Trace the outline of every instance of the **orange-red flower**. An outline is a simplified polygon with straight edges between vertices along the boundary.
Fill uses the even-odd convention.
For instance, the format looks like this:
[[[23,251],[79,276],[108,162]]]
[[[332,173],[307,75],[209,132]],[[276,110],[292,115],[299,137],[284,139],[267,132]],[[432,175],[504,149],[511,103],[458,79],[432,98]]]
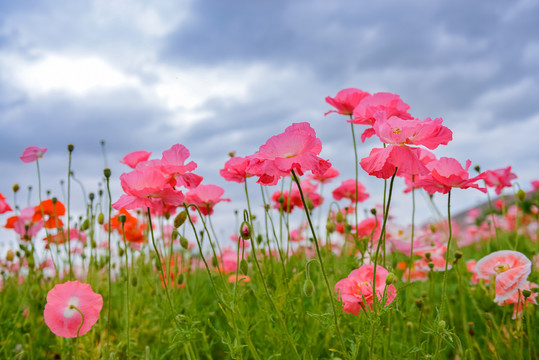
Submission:
[[[63,221],[58,217],[65,215],[65,206],[61,202],[57,200],[48,199],[41,202],[41,206],[39,205],[35,207],[35,211],[31,221],[36,222],[42,219],[46,220],[45,221],[45,228],[50,229],[59,228],[63,226]]]

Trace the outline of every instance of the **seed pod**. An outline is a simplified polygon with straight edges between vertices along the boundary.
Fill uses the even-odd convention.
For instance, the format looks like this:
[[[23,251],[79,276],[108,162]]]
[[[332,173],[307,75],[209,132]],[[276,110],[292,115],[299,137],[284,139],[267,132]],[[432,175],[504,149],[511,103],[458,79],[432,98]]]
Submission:
[[[98,224],[103,225],[104,221],[104,215],[103,213],[99,213],[97,218]]]
[[[85,219],[83,223],[81,225],[80,230],[83,231],[88,230],[90,226],[90,223],[88,219]]]
[[[20,189],[18,184],[16,183],[15,183],[12,188],[14,193],[17,193],[19,190]]]
[[[390,272],[389,272],[386,277],[385,281],[386,285],[390,285],[394,283],[396,281],[396,277],[394,273]]]
[[[110,178],[111,174],[111,170],[109,168],[105,168],[103,174],[104,172],[104,176],[107,178]]]
[[[521,188],[517,193],[517,197],[521,202],[525,200],[526,196],[525,190],[524,192]]]

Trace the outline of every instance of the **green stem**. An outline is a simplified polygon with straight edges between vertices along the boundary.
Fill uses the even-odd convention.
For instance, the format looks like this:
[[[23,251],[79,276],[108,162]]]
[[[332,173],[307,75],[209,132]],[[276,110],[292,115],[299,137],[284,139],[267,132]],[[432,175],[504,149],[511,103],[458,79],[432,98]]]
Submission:
[[[81,315],[82,319],[81,323],[77,330],[76,343],[76,357],[78,360],[79,356],[79,345],[78,347],[79,337],[80,331],[84,323],[85,319],[84,320],[84,315],[80,309],[73,305],[69,305],[71,306],[68,308],[76,310]]]
[[[104,168],[104,173],[106,181],[106,185],[108,197],[108,235],[108,250],[109,254],[108,259],[108,301],[107,324],[107,359],[110,352],[110,333],[111,317],[110,319],[111,312],[112,290],[112,269],[111,260],[112,256],[111,247],[111,222],[112,204],[110,187],[110,183],[109,179],[111,174],[110,169]]]
[[[343,349],[343,354],[346,354],[346,346],[339,326],[337,314],[334,297],[334,293],[331,289],[320,250],[320,248],[314,227],[310,216],[308,210],[300,183],[300,182],[293,169],[291,171],[292,176],[298,187],[298,188],[302,202],[313,237],[313,240],[323,276],[325,282],[329,297],[333,312],[335,325],[338,338],[340,342]]]
[[[176,315],[173,304],[171,300],[167,283],[163,268],[163,265],[160,254],[157,247],[155,240],[152,223],[150,209],[151,208],[147,207],[148,221],[148,226],[150,230],[152,244],[156,253],[157,258],[159,267],[163,281],[165,289],[166,296],[174,319],[178,326],[178,320],[175,315]]]
[[[67,191],[67,237],[68,253],[69,273],[69,277],[72,281],[73,276],[71,256],[71,252],[70,239],[71,239],[70,232],[70,191],[71,168],[72,152],[72,148],[68,145],[69,154],[68,161],[68,168]]]
[[[122,221],[122,236],[124,244],[125,252],[125,258],[126,280],[125,284],[126,286],[126,328],[127,348],[126,353],[127,357],[125,358],[129,359],[130,337],[129,319],[130,315],[129,306],[129,277],[128,254],[128,250],[126,238],[125,233],[125,223],[126,222]]]
[[[446,261],[443,279],[442,288],[442,297],[440,307],[440,316],[443,316],[444,302],[445,302],[446,292],[447,274],[449,262],[449,258],[452,236],[451,213],[450,214],[451,191],[451,189],[448,193],[448,204],[447,208],[448,214],[448,228],[449,232],[448,241],[446,252]]]
[[[358,224],[358,211],[357,207],[359,188],[358,190],[359,172],[359,163],[357,151],[356,139],[354,129],[354,125],[351,121],[350,126],[351,124],[351,130],[353,141],[354,152],[355,160],[355,200],[356,198],[355,211],[355,222],[354,224],[356,228]],[[353,117],[351,114],[350,116],[351,120]],[[355,236],[357,239],[357,230]]]
[[[414,188],[412,184],[412,220],[411,227],[412,225],[411,234],[411,241],[410,256],[409,261],[408,272],[407,283],[409,284],[410,282],[413,263],[414,238],[415,224],[415,186]],[[413,184],[414,180],[415,175],[412,175],[412,182]]]

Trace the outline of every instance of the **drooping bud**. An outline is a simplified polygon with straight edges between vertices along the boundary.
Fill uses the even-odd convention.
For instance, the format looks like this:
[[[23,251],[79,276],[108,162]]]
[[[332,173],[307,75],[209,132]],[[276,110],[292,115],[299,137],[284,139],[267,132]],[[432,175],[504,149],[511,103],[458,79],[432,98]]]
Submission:
[[[241,225],[240,230],[240,234],[243,240],[247,240],[251,239],[251,233],[249,225],[245,222],[244,221]]]
[[[326,224],[326,228],[327,232],[331,234],[332,233],[336,230],[336,226],[332,221],[328,221]]]
[[[183,248],[187,250],[189,247],[189,243],[187,239],[184,236],[180,236],[180,244],[182,247]]]
[[[344,219],[344,216],[342,212],[340,211],[339,210],[336,214],[336,222],[340,224],[343,223]]]
[[[243,275],[247,275],[248,271],[248,264],[246,260],[244,259],[243,258],[240,262],[240,270]]]
[[[80,230],[83,231],[88,230],[90,226],[90,223],[88,219],[85,219],[81,225]]]
[[[521,188],[517,193],[517,197],[521,202],[525,200],[526,196],[525,190],[524,192]]]
[[[13,251],[10,248],[7,252],[6,256],[6,260],[9,262],[13,261],[14,257],[15,256]]]
[[[303,291],[305,295],[305,296],[310,297],[313,295],[315,289],[314,284],[312,280],[308,278],[308,279],[305,280],[303,287]]]
[[[187,212],[184,210],[183,210],[175,217],[174,222],[174,226],[175,228],[179,228],[182,224],[183,225],[187,218]]]

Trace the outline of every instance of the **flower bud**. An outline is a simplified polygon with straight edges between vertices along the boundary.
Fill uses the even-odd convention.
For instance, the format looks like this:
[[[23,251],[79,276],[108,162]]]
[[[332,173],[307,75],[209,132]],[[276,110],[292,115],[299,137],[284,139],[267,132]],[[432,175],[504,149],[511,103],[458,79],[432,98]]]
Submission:
[[[340,224],[343,223],[344,219],[344,216],[342,212],[340,211],[339,210],[336,214],[336,222]]]
[[[410,330],[411,330],[415,327],[414,326],[413,322],[409,321],[406,323],[407,328]]]
[[[118,251],[119,256],[122,257],[124,255],[125,251],[123,248],[119,248]]]
[[[476,165],[474,168],[476,172],[480,173],[481,171],[481,169],[479,165]]]
[[[35,264],[35,260],[33,256],[31,256],[27,258],[28,266],[30,268],[34,268]]]
[[[434,266],[434,263],[433,262],[429,262],[428,265],[429,269],[432,270],[433,270]]]
[[[394,273],[390,272],[389,272],[386,277],[385,281],[386,285],[390,285],[394,283],[396,281],[396,277]]]
[[[90,223],[88,219],[85,219],[83,223],[81,225],[80,230],[83,231],[88,230],[90,226]]]
[[[522,295],[527,299],[530,295],[531,297],[531,290],[525,289],[526,290],[522,290]]]
[[[310,297],[313,295],[315,289],[313,281],[310,279],[306,279],[303,286],[303,291],[305,295],[305,296]]]
[[[182,285],[184,281],[184,274],[182,273],[180,273],[178,277],[177,283],[178,285]]]
[[[131,279],[131,285],[134,287],[136,287],[138,283],[138,278],[136,276],[132,276]]]
[[[178,238],[179,237],[179,233],[178,233],[177,229],[174,229],[171,234],[172,241],[173,240],[174,240]]]
[[[377,212],[376,208],[371,208],[370,212],[371,212],[372,215],[376,215],[377,213]]]
[[[243,275],[247,275],[248,271],[248,264],[246,260],[244,259],[243,258],[240,262],[240,270]]]
[[[95,194],[92,192],[90,192],[89,195],[89,199],[92,203],[95,198]]]
[[[228,154],[228,156],[232,158],[233,157],[236,155],[236,151],[230,151]]]
[[[58,201],[56,197],[54,197],[50,200],[53,202],[51,203],[55,205],[57,202]]]
[[[444,320],[440,320],[438,323],[438,326],[440,330],[444,329],[446,325],[446,322]]]
[[[525,200],[526,196],[525,190],[524,192],[521,188],[517,193],[517,197],[521,202]]]
[[[111,172],[110,168],[105,168],[103,172],[106,179],[107,177],[107,179],[110,178],[111,174]]]
[[[260,234],[258,234],[256,238],[257,244],[261,244],[263,240],[263,236]]]
[[[332,233],[336,230],[336,226],[332,221],[328,221],[326,224],[326,228],[327,232],[331,234]]]
[[[213,257],[212,260],[212,264],[214,267],[218,267],[219,266],[219,262],[217,257]]]
[[[13,261],[14,257],[14,253],[10,248],[7,252],[6,256],[6,260],[9,262]]]
[[[103,213],[99,213],[97,218],[98,224],[103,225],[104,221],[104,215]]]
[[[188,215],[186,211],[184,210],[183,210],[175,217],[174,222],[174,227],[177,228],[178,228],[184,224],[186,220]]]
[[[18,184],[16,183],[15,183],[12,188],[14,193],[17,193],[19,190],[20,189]]]
[[[247,240],[251,239],[251,233],[249,225],[245,222],[244,221],[241,225],[240,230],[240,234],[243,240]]]
[[[121,214],[118,216],[118,220],[123,224],[125,224],[127,217],[125,214]]]
[[[187,250],[189,247],[189,243],[187,239],[184,236],[180,236],[180,244],[182,247],[183,248]]]
[[[69,144],[68,143],[67,148],[69,152],[73,152],[74,148],[74,145],[73,144]]]
[[[473,322],[469,322],[467,323],[468,329],[468,333],[469,331],[470,336],[474,336],[475,334],[474,327],[475,329],[475,324]]]
[[[462,258],[463,256],[463,252],[459,250],[458,249],[455,253],[455,259],[458,260]]]
[[[423,299],[420,298],[415,300],[415,304],[418,309],[421,309],[422,308],[424,303]]]
[[[432,233],[436,233],[436,229],[434,225],[432,224],[430,224],[430,229]]]

